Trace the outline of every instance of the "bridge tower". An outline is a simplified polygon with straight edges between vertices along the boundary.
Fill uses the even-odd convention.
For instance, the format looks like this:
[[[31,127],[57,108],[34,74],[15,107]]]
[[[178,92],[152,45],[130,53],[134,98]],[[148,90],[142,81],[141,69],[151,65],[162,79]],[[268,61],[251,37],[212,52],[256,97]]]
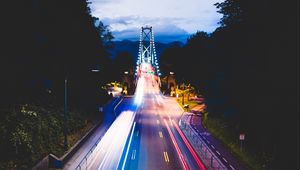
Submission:
[[[146,26],[145,27],[141,27],[140,38],[139,47],[139,51],[137,60],[136,65],[135,75],[138,75],[139,67],[140,67],[142,63],[146,63],[151,64],[154,70],[156,76],[161,76],[160,69],[159,71],[159,66],[156,54],[154,36],[152,27]]]

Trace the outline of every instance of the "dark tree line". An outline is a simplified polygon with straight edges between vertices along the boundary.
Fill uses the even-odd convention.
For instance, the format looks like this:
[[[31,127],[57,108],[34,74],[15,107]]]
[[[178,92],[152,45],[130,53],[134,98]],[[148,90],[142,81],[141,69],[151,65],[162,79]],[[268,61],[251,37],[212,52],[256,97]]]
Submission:
[[[228,129],[237,135],[241,132],[246,133],[246,147],[256,155],[264,169],[299,169],[299,163],[299,103],[299,88],[299,69],[299,51],[298,15],[299,9],[297,4],[285,3],[278,3],[274,1],[247,1],[228,0],[215,4],[218,10],[223,16],[220,22],[220,27],[210,34],[203,32],[198,32],[190,37],[184,47],[174,46],[165,51],[161,57],[162,70],[167,74],[170,70],[176,72],[178,81],[191,82],[206,98],[210,116],[221,118],[229,123]]]
[[[62,144],[63,111],[64,99],[64,80],[67,79],[68,98],[68,129],[69,133],[82,129],[86,124],[92,113],[97,114],[96,119],[100,117],[97,107],[108,101],[109,97],[106,92],[101,90],[101,85],[111,79],[108,73],[112,71],[112,65],[107,49],[112,47],[111,41],[113,37],[107,26],[96,18],[92,17],[86,0],[18,0],[10,1],[6,0],[0,2],[1,9],[0,68],[0,75],[1,79],[0,90],[0,169],[29,169],[39,160],[50,153],[61,155],[64,151]],[[95,73],[91,70],[100,70]]]
[[[58,95],[62,94],[64,79],[67,77],[74,101],[80,100],[82,93],[88,93],[89,87],[94,80],[90,77],[98,78],[98,81],[103,81],[107,79],[109,75],[101,73],[110,70],[108,54],[104,48],[113,37],[105,25],[90,15],[90,10],[85,0],[68,0],[62,1],[50,0],[34,1],[36,0],[26,1],[1,2],[1,6],[6,7],[7,9],[1,29],[2,34],[1,61],[1,75],[2,79],[1,88],[1,101],[5,101],[14,103],[26,101],[33,91],[35,93],[50,89],[53,93]],[[100,70],[99,75],[93,76],[91,70],[96,68]]]

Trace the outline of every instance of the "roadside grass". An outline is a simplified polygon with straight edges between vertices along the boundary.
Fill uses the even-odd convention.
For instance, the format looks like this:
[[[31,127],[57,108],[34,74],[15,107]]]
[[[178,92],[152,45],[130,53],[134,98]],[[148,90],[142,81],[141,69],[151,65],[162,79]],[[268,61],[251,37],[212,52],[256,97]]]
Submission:
[[[203,115],[203,117],[202,121],[204,127],[217,139],[242,163],[248,167],[249,169],[262,170],[264,169],[255,158],[255,155],[251,154],[246,150],[244,148],[242,152],[240,149],[240,144],[238,138],[238,136],[234,135],[232,132],[225,128],[221,128],[222,125],[226,124],[225,121],[217,118],[212,117],[208,117],[208,113],[206,111]],[[191,109],[199,104],[195,101],[189,101],[185,100],[184,102],[185,104],[189,104],[189,109]],[[184,109],[184,107],[182,104],[182,100],[183,99],[180,98],[176,99],[176,100],[180,106]]]
[[[220,128],[220,125],[224,124],[225,122],[220,119],[210,117],[209,118],[207,113],[205,113],[203,117],[204,117],[203,122],[204,127],[216,138],[233,154],[236,158],[250,169],[261,170],[263,169],[255,158],[255,155],[252,154],[248,152],[244,147],[242,151],[240,149],[240,144],[238,138],[239,137],[235,135],[227,129],[225,128]]]

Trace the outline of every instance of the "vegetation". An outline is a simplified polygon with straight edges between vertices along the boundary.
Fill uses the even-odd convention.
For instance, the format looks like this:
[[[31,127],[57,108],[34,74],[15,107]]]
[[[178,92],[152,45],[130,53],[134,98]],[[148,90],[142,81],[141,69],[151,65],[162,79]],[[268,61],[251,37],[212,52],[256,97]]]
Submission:
[[[107,73],[111,70],[112,66],[107,49],[111,48],[113,37],[107,26],[96,18],[92,17],[86,0],[46,0],[38,1],[32,0],[26,1],[17,0],[13,1],[1,1],[0,5],[6,8],[2,10],[4,17],[2,21],[1,38],[0,77],[1,75],[0,94],[0,169],[29,169],[43,157],[50,153],[61,156],[65,153],[63,146],[63,131],[64,125],[63,113],[65,91],[64,87],[66,78],[68,111],[67,118],[67,124],[69,147],[77,141],[93,124],[97,120],[101,120],[102,115],[98,111],[98,107],[110,99],[106,91],[101,89],[101,85],[114,78]],[[93,72],[96,68],[99,72]]]
[[[30,169],[38,161],[50,153],[54,154],[59,157],[65,153],[64,144],[64,140],[62,132],[64,126],[63,117],[63,109],[60,109],[52,105],[44,106],[29,104],[17,106],[6,109],[1,109],[0,125],[1,125],[0,129],[1,139],[0,146],[1,150],[0,169]],[[69,146],[72,146],[86,132],[91,128],[91,125],[95,123],[94,120],[101,120],[101,114],[97,113],[83,114],[77,111],[70,111],[68,114],[68,138]],[[82,133],[77,133],[78,130]]]
[[[207,122],[211,122],[211,127],[221,122],[225,122],[228,126],[222,133],[235,134],[234,138],[230,134],[227,138],[233,138],[225,142],[235,141],[237,134],[242,132],[246,134],[247,152],[255,153],[256,159],[250,160],[258,160],[254,169],[293,169],[297,169],[299,141],[298,115],[298,81],[298,54],[297,49],[299,44],[296,37],[298,33],[293,21],[297,21],[296,10],[289,10],[283,3],[260,1],[247,1],[227,0],[221,3],[217,3],[216,7],[223,16],[220,22],[220,27],[212,33],[198,32],[189,38],[186,45],[182,47],[174,45],[161,54],[161,70],[165,75],[171,71],[176,70],[176,80],[180,83],[184,82],[193,84],[206,99],[207,110],[209,113]],[[221,133],[215,129],[215,135]],[[216,136],[222,138],[220,134]]]
[[[227,122],[226,122],[221,119],[216,118],[212,117],[208,117],[208,113],[206,112],[202,115],[204,115],[203,124],[213,136],[217,138],[220,142],[234,154],[238,160],[240,160],[243,164],[247,165],[250,169],[255,169],[260,170],[265,169],[265,165],[261,167],[260,161],[255,153],[251,153],[247,148],[247,144],[244,143],[243,150],[242,152],[240,149],[240,141],[238,140],[239,134],[235,134],[230,131],[224,127],[227,127]],[[267,156],[265,155],[260,155],[259,157],[263,156]],[[270,158],[270,154],[269,156],[266,158]]]

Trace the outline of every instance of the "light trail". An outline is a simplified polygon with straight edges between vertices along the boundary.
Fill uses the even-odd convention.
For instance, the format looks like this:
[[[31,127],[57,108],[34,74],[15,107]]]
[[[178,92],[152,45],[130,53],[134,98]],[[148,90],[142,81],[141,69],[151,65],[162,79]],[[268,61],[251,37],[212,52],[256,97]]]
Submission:
[[[175,127],[179,133],[181,137],[191,153],[197,163],[197,164],[201,170],[206,170],[205,166],[203,164],[198,157],[198,156],[188,141],[179,127],[174,120],[171,121],[170,119],[171,123],[174,122],[172,123],[176,126]]]
[[[181,152],[177,143],[174,136],[171,131],[169,126],[168,125],[166,120],[164,119],[165,124],[167,128],[167,130],[175,147],[175,149],[183,166],[184,170],[188,170],[189,169],[188,166],[183,157],[182,152]]]
[[[125,165],[129,151],[129,147],[130,148],[133,135],[135,128],[136,122],[134,122],[133,127],[131,131],[130,137],[126,152],[122,167],[122,170],[124,170],[125,166]]]
[[[141,104],[143,100],[144,90],[144,86],[145,80],[143,76],[142,76],[138,79],[137,86],[135,92],[135,94],[134,103],[139,106]]]
[[[129,111],[124,111],[119,115],[106,132],[91,154],[87,161],[88,161],[86,167],[80,167],[83,169],[90,169],[94,170],[99,169],[97,170],[117,169],[128,137],[130,133],[130,132],[136,113],[128,110]]]

